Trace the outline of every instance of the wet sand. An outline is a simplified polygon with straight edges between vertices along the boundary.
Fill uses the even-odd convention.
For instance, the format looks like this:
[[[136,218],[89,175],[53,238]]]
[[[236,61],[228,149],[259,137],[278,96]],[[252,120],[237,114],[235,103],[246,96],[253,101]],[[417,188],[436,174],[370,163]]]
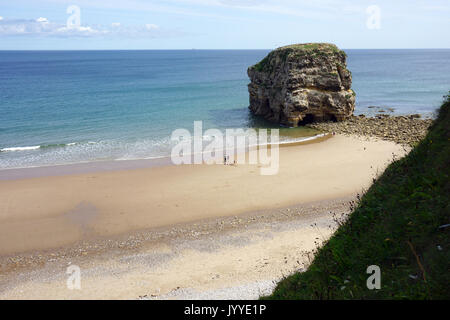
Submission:
[[[56,176],[4,181],[0,181],[0,255],[56,248],[93,238],[114,236],[132,231],[160,227],[210,218],[235,215],[256,210],[278,208],[299,203],[328,199],[333,199],[354,194],[369,186],[371,180],[377,172],[381,171],[392,157],[392,153],[401,154],[404,150],[392,142],[380,141],[364,141],[360,139],[339,136],[317,143],[280,149],[280,167],[277,175],[261,176],[258,165],[225,166],[221,165],[197,165],[163,166],[150,168]]]

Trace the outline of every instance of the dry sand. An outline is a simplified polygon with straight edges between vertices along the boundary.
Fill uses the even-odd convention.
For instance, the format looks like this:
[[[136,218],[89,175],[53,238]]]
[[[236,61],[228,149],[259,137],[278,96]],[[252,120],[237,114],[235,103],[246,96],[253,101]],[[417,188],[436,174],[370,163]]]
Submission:
[[[306,254],[331,235],[333,224],[331,212],[340,214],[348,212],[350,198],[342,199],[315,202],[282,209],[265,210],[238,216],[207,221],[138,234],[115,240],[81,245],[73,250],[43,253],[34,258],[27,256],[10,260],[10,264],[14,261],[23,266],[7,272],[0,278],[0,299],[256,299],[262,294],[270,294],[279,279],[298,270],[303,270],[313,256]],[[69,276],[66,272],[68,267],[74,265],[81,268],[81,290],[69,290],[66,283]],[[79,249],[83,254],[76,254]],[[33,267],[27,266],[31,262]]]
[[[152,168],[42,177],[16,180],[0,181],[0,298],[150,298],[154,295],[163,298],[204,297],[257,298],[259,290],[269,290],[272,282],[304,265],[305,259],[300,252],[314,248],[314,241],[326,239],[329,235],[332,222],[330,211],[341,211],[348,199],[369,186],[373,177],[382,171],[395,154],[400,157],[405,150],[393,142],[350,137],[336,136],[323,142],[280,148],[280,169],[277,175],[261,176],[257,165],[241,165],[235,166],[213,165],[160,166]],[[67,290],[65,268],[73,262],[81,266],[83,277],[83,290]],[[304,209],[312,202],[319,203],[314,210]],[[253,214],[262,210],[266,212],[262,220]],[[295,208],[280,214],[280,208]],[[319,227],[311,227],[311,223],[318,223]]]

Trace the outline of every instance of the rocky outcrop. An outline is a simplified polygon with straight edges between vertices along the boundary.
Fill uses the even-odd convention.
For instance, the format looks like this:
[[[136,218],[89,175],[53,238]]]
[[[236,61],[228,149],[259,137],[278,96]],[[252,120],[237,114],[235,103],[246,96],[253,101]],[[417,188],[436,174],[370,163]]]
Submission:
[[[353,116],[346,120],[338,123],[334,122],[312,123],[307,126],[325,132],[342,134],[347,135],[355,135],[365,137],[375,137],[394,142],[407,146],[413,146],[426,136],[429,127],[432,123],[432,119],[421,119],[419,115],[399,116],[391,116],[384,114],[380,114],[373,117],[366,117],[363,115]]]
[[[319,43],[309,43],[292,45],[279,48],[271,52],[259,63],[248,68],[248,75],[251,81],[248,87],[250,104],[249,108],[254,114],[262,116],[270,121],[289,126],[297,126],[307,123],[331,120],[336,121],[341,121],[349,117],[353,114],[355,102],[355,94],[351,88],[351,73],[346,67],[346,54],[333,44]]]

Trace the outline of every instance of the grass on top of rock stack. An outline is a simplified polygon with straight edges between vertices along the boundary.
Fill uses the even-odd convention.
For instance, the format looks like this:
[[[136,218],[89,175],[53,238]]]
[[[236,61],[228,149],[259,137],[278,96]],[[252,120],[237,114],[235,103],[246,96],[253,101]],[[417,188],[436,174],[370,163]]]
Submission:
[[[298,57],[309,56],[313,57],[330,55],[335,54],[342,55],[346,57],[346,53],[342,50],[339,49],[336,45],[328,43],[306,43],[304,44],[294,44],[281,47],[278,48],[269,53],[265,58],[258,63],[251,67],[260,72],[262,71],[271,72],[272,70],[270,63],[274,56],[278,55],[283,61],[287,60],[289,56],[293,55]]]
[[[344,51],[337,49],[339,48],[335,45],[330,43],[306,43],[302,44],[294,44],[281,47],[276,50],[287,50],[292,49],[297,51],[301,51],[306,53],[319,52],[319,51],[325,53],[341,53],[341,52],[345,54]]]
[[[348,219],[342,222],[336,232],[326,244],[316,250],[314,259],[306,272],[294,274],[281,281],[277,286],[272,295],[262,299],[450,299],[450,234],[449,177],[450,155],[450,95],[440,108],[438,117],[431,126],[427,135],[407,156],[393,162],[362,197]],[[369,276],[366,271],[369,265],[378,265],[381,270],[381,289],[368,290],[366,282]]]

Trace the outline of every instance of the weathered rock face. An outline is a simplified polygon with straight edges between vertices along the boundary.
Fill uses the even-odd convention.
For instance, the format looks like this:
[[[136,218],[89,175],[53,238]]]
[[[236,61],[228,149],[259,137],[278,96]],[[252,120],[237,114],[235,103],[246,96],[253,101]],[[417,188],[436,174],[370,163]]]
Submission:
[[[323,43],[312,43],[292,45],[279,48],[269,53],[267,57],[257,64],[248,68],[248,72],[251,82],[248,86],[250,103],[249,109],[256,115],[260,115],[273,122],[294,127],[304,123],[330,120],[341,121],[349,117],[353,114],[355,102],[355,94],[351,88],[351,73],[346,67],[346,54],[334,45]]]

